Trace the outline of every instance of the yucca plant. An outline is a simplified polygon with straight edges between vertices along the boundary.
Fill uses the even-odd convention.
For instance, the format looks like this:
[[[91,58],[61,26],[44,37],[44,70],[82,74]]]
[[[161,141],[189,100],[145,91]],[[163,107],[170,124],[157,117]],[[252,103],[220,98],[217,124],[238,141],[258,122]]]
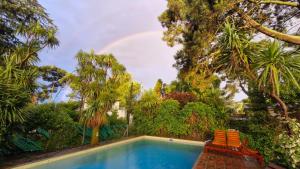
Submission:
[[[22,122],[24,119],[24,114],[22,113],[22,109],[30,100],[30,93],[27,91],[21,86],[17,84],[8,83],[4,81],[0,80],[0,125],[3,126],[7,126],[13,123],[18,122]]]
[[[22,122],[24,118],[22,114],[22,110],[30,101],[32,93],[34,89],[34,84],[33,80],[35,79],[37,71],[35,67],[31,67],[26,70],[20,69],[18,65],[14,61],[15,58],[13,54],[11,57],[5,57],[4,61],[5,65],[0,67],[0,125],[7,126],[13,123],[18,122]]]
[[[254,49],[251,49],[255,46],[250,42],[250,38],[251,38],[245,31],[237,29],[234,23],[229,20],[227,20],[224,25],[223,29],[222,34],[218,39],[217,47],[217,51],[213,53],[215,58],[216,57],[213,61],[213,63],[215,67],[215,69],[223,71],[227,74],[230,75],[235,75],[244,71],[245,69],[247,73],[247,75],[251,74],[251,77],[255,77],[251,71],[250,65],[252,62],[249,54]]]
[[[252,58],[254,62],[254,67],[258,73],[258,79],[257,77],[258,86],[268,94],[279,104],[283,111],[283,115],[288,118],[288,109],[285,103],[280,97],[280,89],[282,85],[288,85],[290,84],[296,86],[296,88],[300,89],[300,86],[298,82],[297,75],[300,71],[300,52],[298,51],[284,49],[282,45],[276,41],[268,42],[266,46],[262,48],[260,52],[256,55],[253,55]]]
[[[93,51],[89,53],[81,51],[75,56],[78,62],[78,66],[76,68],[76,73],[67,75],[64,80],[69,81],[71,88],[74,90],[75,94],[80,96],[81,104],[81,121],[85,127],[86,126],[93,128],[91,140],[91,144],[97,144],[99,141],[99,128],[107,122],[107,112],[110,111],[113,105],[117,101],[119,92],[117,90],[120,85],[123,78],[121,77],[125,75],[125,67],[116,60],[114,56],[110,55],[96,55]]]

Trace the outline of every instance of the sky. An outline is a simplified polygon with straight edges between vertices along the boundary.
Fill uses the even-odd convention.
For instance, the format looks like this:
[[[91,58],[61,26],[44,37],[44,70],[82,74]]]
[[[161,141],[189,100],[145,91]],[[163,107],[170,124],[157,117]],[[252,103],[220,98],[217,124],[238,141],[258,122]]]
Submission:
[[[55,65],[70,72],[74,71],[76,64],[74,57],[80,49],[88,52],[93,49],[98,54],[111,53],[126,67],[128,72],[132,74],[134,79],[142,84],[143,88],[146,89],[153,87],[157,79],[161,78],[166,84],[176,79],[177,71],[172,66],[175,62],[173,57],[178,49],[168,47],[162,39],[162,34],[163,30],[157,17],[166,9],[167,0],[72,0],[40,0],[41,5],[44,6],[47,12],[58,27],[58,38],[61,44],[54,49],[46,49],[41,52],[41,65]],[[67,88],[61,93],[60,100],[66,99],[66,94],[71,90]]]
[[[76,65],[76,61],[74,57],[79,50],[89,51],[92,49],[98,53],[112,53],[127,69],[133,76],[135,80],[141,83],[145,89],[152,87],[158,78],[162,78],[166,82],[170,82],[176,78],[176,69],[171,66],[175,62],[173,57],[177,49],[168,47],[161,39],[163,29],[158,21],[158,17],[166,8],[166,0],[97,0],[41,0],[40,2],[46,9],[50,16],[58,27],[58,38],[60,42],[59,48],[42,50],[41,57],[41,65],[55,65],[72,72]]]

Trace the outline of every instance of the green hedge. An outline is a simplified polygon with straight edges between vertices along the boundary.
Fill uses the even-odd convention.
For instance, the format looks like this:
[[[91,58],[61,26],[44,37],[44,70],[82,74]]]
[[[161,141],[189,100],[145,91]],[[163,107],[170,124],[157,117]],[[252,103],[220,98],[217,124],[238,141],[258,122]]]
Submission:
[[[134,124],[135,130],[137,134],[148,134],[152,135],[172,137],[185,138],[204,140],[211,137],[211,131],[216,128],[224,128],[225,126],[226,116],[222,114],[215,109],[206,104],[199,102],[192,102],[188,103],[181,109],[178,101],[169,99],[160,102],[156,101],[156,111],[153,111],[149,105],[153,106],[154,101],[150,102],[151,104],[148,103],[142,98],[143,101],[137,104],[134,113]],[[146,99],[153,99],[157,99],[154,97],[149,97]]]
[[[218,123],[216,118],[216,114],[217,114],[216,110],[205,104],[200,102],[191,102],[184,106],[184,107],[181,111],[181,115],[184,119],[184,121],[182,125],[186,125],[188,137],[202,139],[200,140],[204,140],[210,137],[211,137],[211,131],[216,128],[221,128],[224,126],[218,126]]]
[[[282,130],[279,125],[278,122],[267,115],[267,112],[252,112],[248,120],[231,120],[230,123],[230,128],[238,129],[242,134],[241,133],[241,138],[243,139],[247,139],[249,143],[250,148],[252,148],[258,150],[264,157],[266,162],[272,161],[276,158],[274,145],[275,147],[276,143],[276,137],[280,132],[281,134]]]
[[[180,104],[178,101],[174,100],[164,100],[160,105],[157,111],[157,114],[154,119],[154,133],[155,135],[168,136],[178,136],[185,135],[186,133],[186,127],[182,125],[181,125],[184,119],[180,117]]]
[[[74,121],[71,115],[75,116],[77,113],[72,102],[70,103],[65,103],[55,104],[53,103],[36,105],[32,105],[28,107],[24,110],[28,116],[25,121],[24,126],[27,132],[34,132],[43,129],[44,133],[39,133],[45,137],[37,137],[32,134],[32,138],[41,141],[44,149],[47,150],[53,150],[60,149],[72,146],[80,145],[80,136],[78,133],[77,127],[79,126],[79,123]],[[45,136],[45,130],[47,133],[49,137]]]

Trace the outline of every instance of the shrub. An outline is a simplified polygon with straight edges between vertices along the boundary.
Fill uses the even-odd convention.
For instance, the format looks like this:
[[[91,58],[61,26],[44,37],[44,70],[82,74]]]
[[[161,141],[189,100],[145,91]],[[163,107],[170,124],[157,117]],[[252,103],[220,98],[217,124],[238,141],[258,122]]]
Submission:
[[[290,168],[299,168],[300,166],[300,123],[298,122],[294,119],[288,119],[287,124],[291,130],[291,134],[288,134],[286,131],[280,134],[279,134],[276,148],[276,152],[278,153],[277,159],[285,165],[289,167]]]
[[[186,104],[182,110],[181,111],[181,115],[184,119],[184,123],[180,125],[185,125],[187,128],[189,137],[196,139],[206,140],[210,135],[211,137],[211,131],[216,128],[221,128],[224,126],[218,126],[218,123],[216,119],[216,110],[207,105],[203,103],[199,102],[192,102],[187,104]]]
[[[156,130],[155,129],[155,125],[154,120],[156,116],[158,108],[159,108],[161,101],[159,97],[154,91],[151,90],[144,93],[141,98],[135,106],[134,108],[133,115],[133,122],[135,127],[134,131],[135,129],[136,134],[146,134],[155,135]]]
[[[181,106],[183,106],[189,102],[192,102],[196,100],[196,96],[192,93],[186,92],[171,92],[173,93],[168,93],[165,97],[165,99],[170,99],[177,100],[179,102]]]
[[[177,136],[184,135],[187,133],[187,129],[183,123],[184,122],[182,116],[181,118],[179,113],[180,109],[180,106],[178,101],[174,100],[164,100],[159,107],[157,114],[154,121],[155,127],[155,135],[166,136]]]
[[[34,105],[28,107],[23,111],[27,112],[28,116],[24,124],[25,128],[29,133],[33,133],[39,128],[46,130],[49,134],[49,139],[41,138],[34,138],[40,140],[43,144],[44,150],[51,150],[60,149],[80,144],[80,137],[78,133],[78,123],[73,121],[73,119],[69,116],[72,110],[68,109],[67,103],[62,103],[55,105],[53,102],[48,104]],[[74,111],[72,114],[76,114]]]
[[[177,100],[167,99],[162,101],[151,92],[143,96],[136,106],[134,113],[134,126],[137,134],[146,134],[162,136],[185,138],[193,139],[204,140],[211,136],[211,131],[216,128],[224,128],[226,123],[227,117],[225,113],[217,112],[217,109],[213,108],[206,104],[199,102],[192,102],[188,103],[180,110],[180,104]]]
[[[101,127],[101,134],[102,138],[100,139],[105,140],[121,138],[123,135],[126,129],[127,125],[127,121],[125,119],[121,118],[119,118],[117,112],[115,111],[113,111],[111,116],[108,116],[108,123],[105,125]],[[110,130],[112,131],[109,131]]]
[[[70,101],[66,103],[62,102],[60,103],[56,103],[56,106],[54,106],[60,109],[64,109],[62,110],[67,113],[73,120],[73,121],[78,122],[80,118],[79,113],[80,102],[74,101]]]
[[[272,128],[262,127],[261,125],[257,124],[250,124],[249,129],[246,133],[241,133],[241,138],[242,140],[247,139],[248,141],[248,145],[250,148],[258,150],[264,157],[265,162],[268,163],[268,162],[273,160],[275,156],[274,155],[274,149],[275,141],[276,131],[271,129]]]
[[[248,141],[249,147],[258,150],[264,157],[266,163],[275,159],[275,153],[274,148],[276,137],[276,133],[281,132],[281,128],[279,126],[277,121],[268,116],[267,112],[252,112],[247,114],[252,114],[249,118],[248,120],[231,120],[230,123],[230,128],[238,129],[241,133],[241,139],[247,139]]]

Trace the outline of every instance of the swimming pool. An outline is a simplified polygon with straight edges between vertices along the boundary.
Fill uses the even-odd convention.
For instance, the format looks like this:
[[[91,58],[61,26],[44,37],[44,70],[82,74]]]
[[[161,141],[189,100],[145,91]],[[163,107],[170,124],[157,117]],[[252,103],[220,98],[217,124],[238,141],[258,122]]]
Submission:
[[[165,139],[154,138],[148,137],[142,137],[142,138],[130,140],[121,144],[106,147],[93,151],[56,160],[45,161],[38,165],[33,165],[23,166],[24,168],[39,169],[191,169],[202,150],[203,146],[194,142],[190,145],[188,141],[172,141]]]

